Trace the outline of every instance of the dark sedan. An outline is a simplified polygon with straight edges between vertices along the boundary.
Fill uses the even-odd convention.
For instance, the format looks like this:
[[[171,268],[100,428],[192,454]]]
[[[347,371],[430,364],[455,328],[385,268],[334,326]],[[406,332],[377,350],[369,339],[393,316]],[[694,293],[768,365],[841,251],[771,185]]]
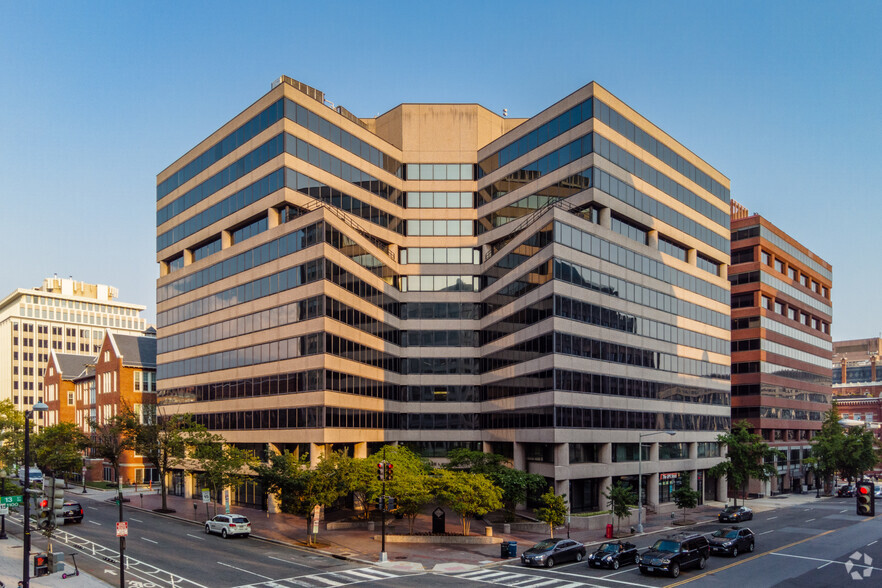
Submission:
[[[708,538],[710,546],[710,550],[712,554],[727,554],[735,557],[741,552],[753,552],[755,547],[755,535],[750,529],[738,527],[726,527],[716,531]]]
[[[845,497],[850,498],[855,496],[855,486],[848,484],[850,485],[845,485],[839,488],[837,492],[837,497]]]
[[[581,543],[567,538],[551,538],[540,542],[524,552],[521,556],[522,564],[528,566],[543,566],[551,568],[558,563],[569,561],[581,562],[586,553],[586,547]]]
[[[64,523],[70,522],[77,523],[81,523],[84,516],[83,508],[80,503],[74,502],[63,502],[63,508],[62,515]]]
[[[588,556],[588,563],[590,567],[595,567],[610,568],[616,570],[622,565],[632,564],[636,564],[639,556],[636,546],[632,543],[617,541],[619,542],[609,542],[601,544],[597,550]]]
[[[750,508],[743,506],[728,506],[718,516],[718,520],[721,522],[728,522],[735,523],[753,519],[753,513]]]

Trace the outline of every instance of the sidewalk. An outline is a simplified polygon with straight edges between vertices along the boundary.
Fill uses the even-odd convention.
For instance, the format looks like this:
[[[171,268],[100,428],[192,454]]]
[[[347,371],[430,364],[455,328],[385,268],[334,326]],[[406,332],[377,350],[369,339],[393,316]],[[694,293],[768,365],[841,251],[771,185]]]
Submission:
[[[21,540],[8,534],[8,539],[0,541],[0,580],[6,588],[15,588],[22,577],[22,567],[23,545]],[[98,588],[109,588],[113,585],[104,582],[92,576],[81,571],[79,576],[74,576],[63,579],[60,572],[44,576],[30,579],[30,587]],[[73,573],[74,567],[68,554],[65,563],[65,573]],[[33,575],[33,556],[31,556],[28,563],[29,567],[29,574]],[[37,553],[32,546],[32,554]]]
[[[381,549],[379,520],[373,533],[365,529],[327,530],[323,519],[318,536],[319,548],[305,547],[306,523],[304,518],[286,514],[271,514],[255,509],[234,507],[233,511],[248,517],[252,524],[252,537],[289,545],[308,551],[316,550],[335,557],[367,564],[377,564]],[[500,558],[500,544],[481,545],[394,543],[386,542],[388,561],[382,566],[403,571],[430,570],[448,572],[472,569],[511,561]],[[202,527],[206,518],[206,505],[198,500],[168,495],[167,506],[178,511],[169,515],[192,523],[194,527]],[[795,494],[761,499],[748,499],[746,505],[756,512],[829,500],[829,498],[816,498],[814,494]],[[679,531],[689,527],[674,526],[674,521],[681,517],[681,510],[672,514],[649,514],[644,522],[644,534],[666,531]],[[518,543],[518,553],[547,537],[547,533],[516,532],[502,536],[501,524],[492,528],[494,536]],[[688,512],[687,517],[697,524],[715,522],[717,513],[726,505],[720,502],[711,502]],[[587,544],[598,543],[604,541],[604,531],[573,530],[569,532],[572,538]],[[408,520],[388,517],[386,528],[387,534],[408,534]],[[143,510],[150,510],[161,507],[161,498],[155,490],[143,494]],[[414,534],[428,534],[431,530],[431,516],[427,514],[416,518]],[[447,532],[457,532],[460,528],[459,516],[447,509],[446,528]],[[130,501],[126,503],[126,509],[141,509],[142,498],[138,494],[125,492]],[[485,535],[486,522],[474,519],[471,525],[471,535]],[[89,499],[112,500],[116,492],[89,491]],[[555,529],[555,536],[565,536],[567,529]],[[214,516],[214,504],[209,504],[209,515]],[[218,505],[218,513],[223,513],[223,507]],[[336,513],[330,513],[331,521]]]

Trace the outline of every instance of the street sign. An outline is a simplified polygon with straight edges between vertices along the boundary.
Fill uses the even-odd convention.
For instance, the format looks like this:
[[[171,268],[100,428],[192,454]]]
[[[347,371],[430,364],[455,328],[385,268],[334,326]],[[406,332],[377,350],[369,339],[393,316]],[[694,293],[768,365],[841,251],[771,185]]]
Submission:
[[[13,504],[22,504],[22,496],[18,495],[14,495],[12,496],[6,496],[0,497],[0,504],[8,505]]]
[[[230,514],[230,493],[229,489],[224,489],[223,498],[223,499],[225,506],[225,512],[226,514]]]
[[[210,490],[207,488],[203,488],[202,491],[202,502],[207,504],[211,502],[210,495]]]
[[[128,531],[127,522],[116,522],[116,537],[125,537],[128,535]]]
[[[0,505],[0,515],[8,515],[9,513],[9,509],[7,505],[3,504],[4,505]]]
[[[319,526],[320,512],[320,505],[315,505],[313,512],[313,517],[312,534],[315,535],[318,533]]]

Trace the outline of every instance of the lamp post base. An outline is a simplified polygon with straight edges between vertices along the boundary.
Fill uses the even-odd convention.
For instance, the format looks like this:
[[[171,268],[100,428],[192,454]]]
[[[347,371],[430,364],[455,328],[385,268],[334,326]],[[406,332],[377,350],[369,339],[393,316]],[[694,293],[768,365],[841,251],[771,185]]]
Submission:
[[[636,529],[637,533],[643,533],[644,531],[643,525],[642,523],[638,523],[636,526]]]
[[[387,552],[381,552],[380,555],[379,559],[379,563],[385,563],[388,561]]]

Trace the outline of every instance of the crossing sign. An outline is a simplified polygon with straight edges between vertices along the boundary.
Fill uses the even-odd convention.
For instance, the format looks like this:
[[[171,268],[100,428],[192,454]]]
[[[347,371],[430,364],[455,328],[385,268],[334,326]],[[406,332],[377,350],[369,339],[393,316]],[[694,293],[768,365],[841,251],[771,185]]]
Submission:
[[[128,534],[127,522],[116,522],[116,537],[126,537]]]

